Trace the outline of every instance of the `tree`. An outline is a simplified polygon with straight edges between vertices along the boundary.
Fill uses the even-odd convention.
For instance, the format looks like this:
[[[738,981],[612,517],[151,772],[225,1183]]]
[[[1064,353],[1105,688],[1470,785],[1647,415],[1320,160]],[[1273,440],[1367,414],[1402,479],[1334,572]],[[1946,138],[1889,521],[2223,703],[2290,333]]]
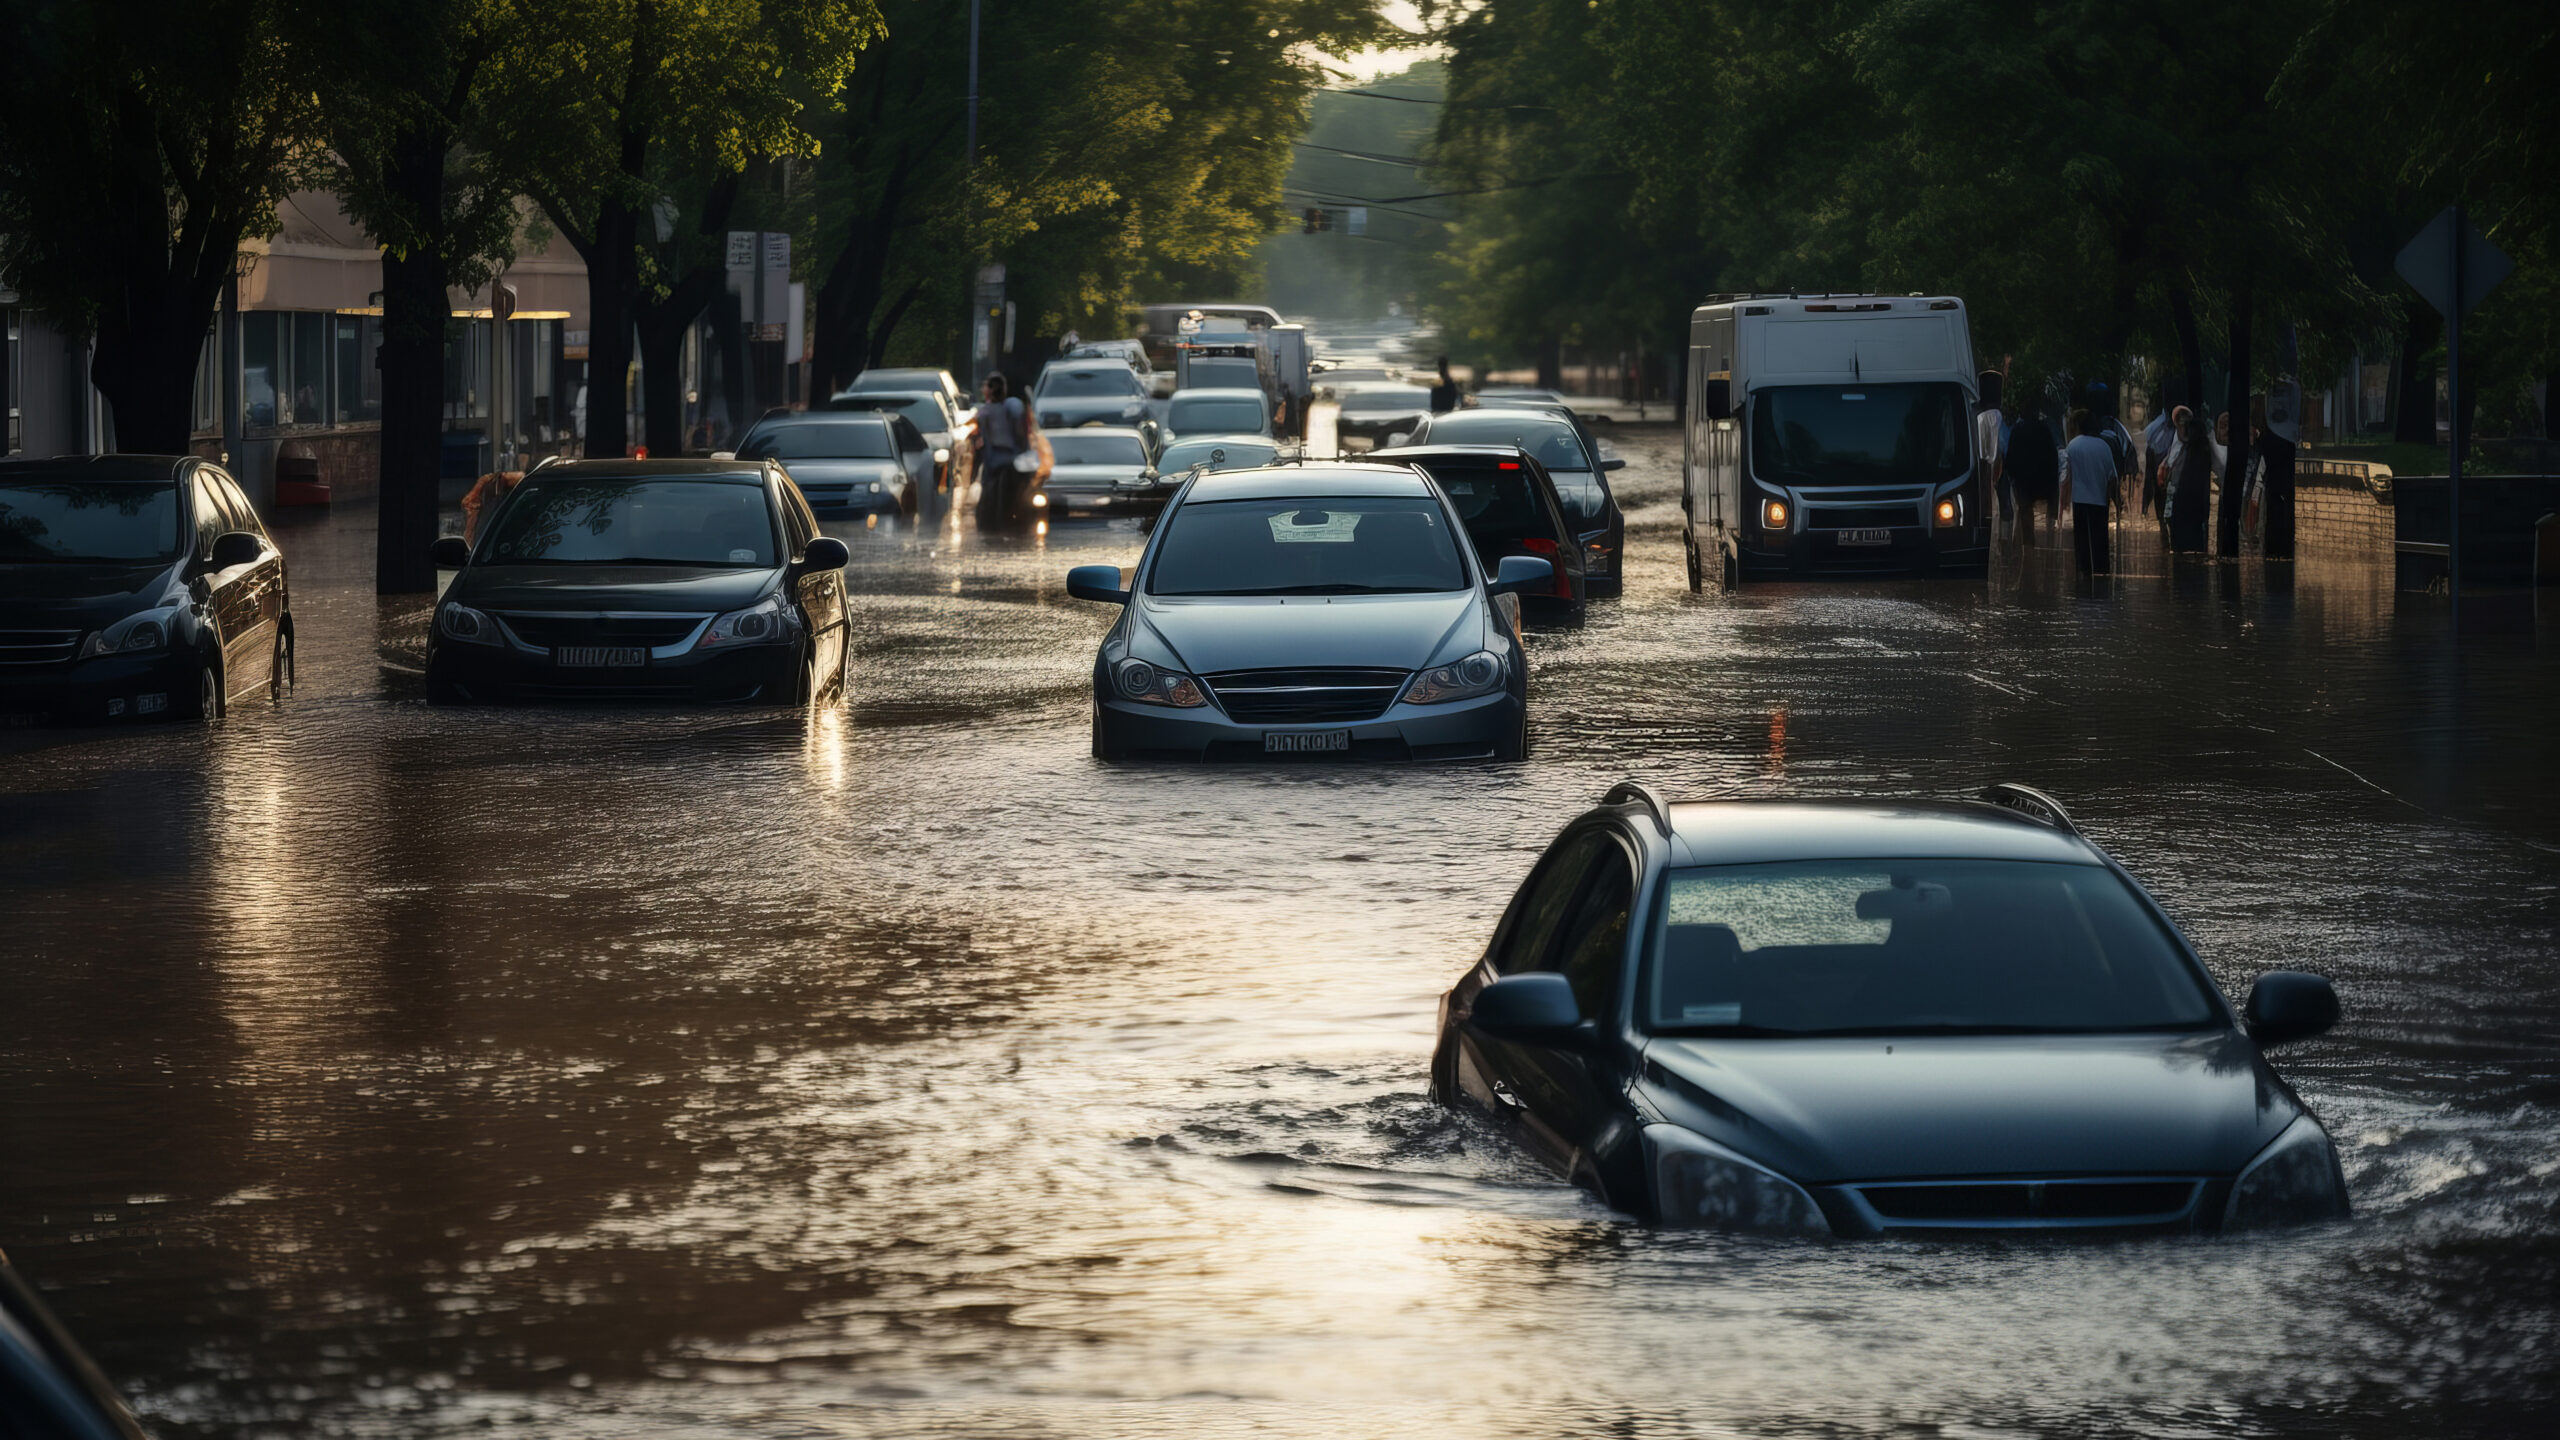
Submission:
[[[647,253],[726,221],[706,207],[681,214],[672,169],[693,166],[705,207],[722,203],[718,176],[742,170],[751,157],[813,154],[816,143],[800,123],[806,105],[836,92],[880,24],[869,0],[515,0],[521,40],[511,57],[486,130],[488,147],[587,265],[590,302],[588,453],[617,456],[629,448],[623,397],[636,333],[662,338],[695,318],[709,294],[688,282],[700,264]],[[681,418],[670,356],[650,368],[653,402],[646,411],[647,444],[664,453],[680,449]]]
[[[0,23],[0,41],[16,61],[0,91],[0,270],[58,325],[95,341],[90,378],[111,405],[118,449],[181,454],[190,446],[193,389],[204,338],[243,241],[273,233],[275,205],[319,166],[320,110],[300,78],[279,0],[21,0]]]

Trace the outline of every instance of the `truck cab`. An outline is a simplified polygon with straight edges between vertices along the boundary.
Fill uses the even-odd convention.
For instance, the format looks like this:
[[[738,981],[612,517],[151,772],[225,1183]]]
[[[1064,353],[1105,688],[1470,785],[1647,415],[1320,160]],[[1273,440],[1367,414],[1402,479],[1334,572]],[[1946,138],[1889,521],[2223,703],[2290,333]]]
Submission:
[[[1719,295],[1695,309],[1690,324],[1683,473],[1684,544],[1693,591],[1713,577],[1726,586],[1760,578],[1841,573],[1984,573],[1989,555],[1988,493],[1971,423],[1980,397],[1964,302],[1952,296],[1855,295]]]

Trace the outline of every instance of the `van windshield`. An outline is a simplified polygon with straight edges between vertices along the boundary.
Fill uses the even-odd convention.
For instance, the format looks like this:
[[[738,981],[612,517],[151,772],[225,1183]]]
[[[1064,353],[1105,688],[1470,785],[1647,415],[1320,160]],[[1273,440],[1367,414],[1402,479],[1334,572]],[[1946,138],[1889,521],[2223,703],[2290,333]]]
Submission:
[[[1788,484],[1862,484],[1935,481],[1964,471],[1970,463],[1963,390],[1952,382],[1772,387],[1752,393],[1752,472],[1761,479]]]

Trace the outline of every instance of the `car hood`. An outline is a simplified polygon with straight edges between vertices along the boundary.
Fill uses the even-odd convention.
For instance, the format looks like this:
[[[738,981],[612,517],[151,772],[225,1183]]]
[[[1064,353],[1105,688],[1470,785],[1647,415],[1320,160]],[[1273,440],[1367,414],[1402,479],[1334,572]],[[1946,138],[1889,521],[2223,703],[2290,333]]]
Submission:
[[[778,570],[675,566],[518,565],[514,566],[474,566],[461,572],[447,596],[481,609],[519,611],[628,611],[711,612],[738,609],[755,603],[774,588]]]
[[[1937,1177],[2090,1174],[2233,1174],[2302,1110],[2245,1036],[2221,1030],[2162,1035],[1781,1039],[1654,1039],[1647,1045],[1641,1088],[1669,1118],[1806,1183]]]
[[[178,591],[174,561],[133,564],[28,563],[0,565],[0,628],[95,629],[152,606]]]
[[[1329,667],[1421,668],[1448,646],[1466,654],[1482,646],[1483,615],[1472,590],[1431,595],[1238,597],[1138,597],[1130,612],[1136,625],[1170,653],[1165,657],[1192,674],[1243,669]],[[1467,644],[1453,643],[1466,630]]]

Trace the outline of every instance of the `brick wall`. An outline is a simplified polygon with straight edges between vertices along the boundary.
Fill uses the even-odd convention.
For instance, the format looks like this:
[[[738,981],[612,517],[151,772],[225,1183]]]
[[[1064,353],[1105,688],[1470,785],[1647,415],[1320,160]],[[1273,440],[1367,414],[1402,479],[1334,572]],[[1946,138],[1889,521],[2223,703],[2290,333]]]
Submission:
[[[2297,555],[2368,559],[2385,566],[2391,563],[2395,549],[2394,509],[2382,497],[2390,492],[2391,474],[2388,467],[2354,462],[2304,460],[2297,462],[2296,497]]]

